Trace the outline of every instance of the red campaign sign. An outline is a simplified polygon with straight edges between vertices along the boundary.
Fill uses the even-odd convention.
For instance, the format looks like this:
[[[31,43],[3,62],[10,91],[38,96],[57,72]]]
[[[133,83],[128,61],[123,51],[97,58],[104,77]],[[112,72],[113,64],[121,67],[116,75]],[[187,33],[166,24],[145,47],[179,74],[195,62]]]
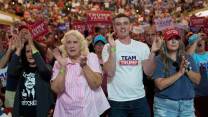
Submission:
[[[86,28],[88,30],[90,34],[93,34],[94,32],[93,28],[94,30],[94,24],[89,22],[85,23],[87,22],[77,21],[75,22],[73,22],[72,25],[73,29],[80,31],[81,33],[85,33],[84,32]]]
[[[101,22],[104,23],[102,22],[111,23],[112,21],[112,12],[110,11],[89,11],[87,14],[87,22]]]
[[[203,32],[207,34],[208,36],[208,26],[206,24],[203,28]]]
[[[204,27],[203,30],[203,32],[207,34],[208,36],[208,27]]]
[[[94,33],[94,29],[95,25],[92,23],[87,23],[87,26],[86,27],[89,33],[89,34],[93,34]]]
[[[204,21],[204,27],[208,27],[208,19],[207,17]]]
[[[193,26],[199,27],[203,27],[205,22],[205,17],[198,17],[192,16],[190,19],[190,25]]]
[[[81,21],[75,21],[77,22],[73,22],[72,25],[73,29],[80,31],[82,34],[84,32],[86,25],[86,23]]]
[[[48,28],[46,24],[45,24],[43,20],[39,21],[38,21],[30,25],[29,25],[31,33],[32,33],[33,39],[37,40],[38,38],[47,34],[48,32]]]
[[[207,34],[208,36],[208,18],[206,18],[204,22],[203,32]]]

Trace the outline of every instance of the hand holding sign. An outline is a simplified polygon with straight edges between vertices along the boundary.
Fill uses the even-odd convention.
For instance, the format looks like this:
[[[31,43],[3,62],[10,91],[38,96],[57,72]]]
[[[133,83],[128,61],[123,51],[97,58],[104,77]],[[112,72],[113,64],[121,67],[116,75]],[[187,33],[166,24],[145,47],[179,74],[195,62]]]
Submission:
[[[32,36],[35,40],[36,39],[39,37],[44,35],[48,33],[48,29],[47,26],[43,20],[42,21],[38,21],[31,25],[30,25]]]

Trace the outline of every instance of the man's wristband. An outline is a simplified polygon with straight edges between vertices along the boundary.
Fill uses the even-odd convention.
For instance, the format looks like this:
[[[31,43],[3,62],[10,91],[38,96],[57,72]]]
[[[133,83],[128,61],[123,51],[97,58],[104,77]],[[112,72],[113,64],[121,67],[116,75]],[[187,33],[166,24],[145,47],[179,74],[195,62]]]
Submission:
[[[112,47],[110,48],[111,52],[116,52],[116,47]]]

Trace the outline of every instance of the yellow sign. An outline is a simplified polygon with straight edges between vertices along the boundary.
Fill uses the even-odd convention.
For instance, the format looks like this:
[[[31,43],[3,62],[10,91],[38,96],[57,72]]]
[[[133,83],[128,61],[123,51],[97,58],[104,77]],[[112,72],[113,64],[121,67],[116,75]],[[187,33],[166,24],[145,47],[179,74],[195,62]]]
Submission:
[[[16,15],[1,11],[0,12],[0,24],[9,25],[13,24],[12,23],[16,21],[20,21],[20,17],[16,16]]]

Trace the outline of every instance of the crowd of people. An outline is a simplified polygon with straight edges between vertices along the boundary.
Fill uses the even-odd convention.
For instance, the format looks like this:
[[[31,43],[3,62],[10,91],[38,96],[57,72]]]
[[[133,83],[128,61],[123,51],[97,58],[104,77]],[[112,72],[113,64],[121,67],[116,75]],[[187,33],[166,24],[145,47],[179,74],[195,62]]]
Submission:
[[[198,16],[193,15],[193,11],[207,6],[207,1],[203,0],[110,0],[103,1],[93,0],[0,0],[0,11],[14,14],[21,19],[9,25],[1,24],[0,43],[0,76],[1,80],[0,103],[1,107],[0,112],[0,116],[29,117],[27,116],[38,117],[115,117],[175,117],[179,116],[184,117],[208,117],[206,110],[208,106],[208,54],[207,50],[208,44],[208,35],[205,29],[207,25],[204,21],[202,26],[194,26],[190,18]],[[87,16],[87,11],[112,11],[112,16],[111,23],[107,25],[101,23],[94,26],[91,32],[86,28],[82,31],[73,27],[73,21],[85,21]],[[35,37],[29,26],[40,19],[44,19],[44,23],[47,27],[47,33],[42,34],[41,36]],[[167,26],[161,26],[157,21],[170,18],[172,24]],[[203,17],[206,22],[207,17]]]

